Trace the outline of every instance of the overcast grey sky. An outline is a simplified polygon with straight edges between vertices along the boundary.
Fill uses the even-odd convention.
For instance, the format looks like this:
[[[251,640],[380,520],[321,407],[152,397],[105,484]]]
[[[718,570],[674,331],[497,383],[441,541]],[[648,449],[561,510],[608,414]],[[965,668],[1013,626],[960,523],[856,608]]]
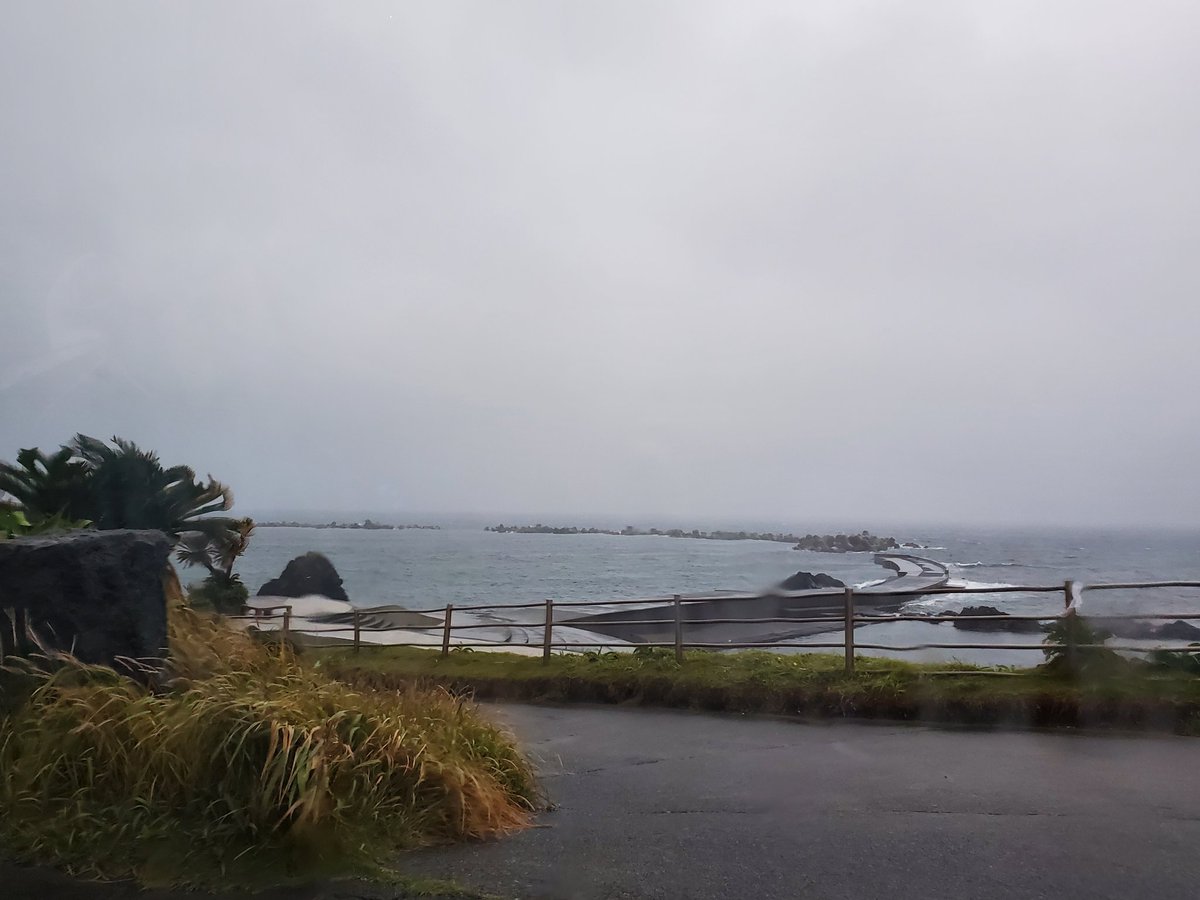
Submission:
[[[874,2],[314,3],[1,0],[0,19],[0,459],[27,445],[54,446],[76,432],[126,436],[232,484],[241,507],[704,516],[873,521],[1200,523],[1200,303],[1200,103],[1200,6],[1190,2]]]

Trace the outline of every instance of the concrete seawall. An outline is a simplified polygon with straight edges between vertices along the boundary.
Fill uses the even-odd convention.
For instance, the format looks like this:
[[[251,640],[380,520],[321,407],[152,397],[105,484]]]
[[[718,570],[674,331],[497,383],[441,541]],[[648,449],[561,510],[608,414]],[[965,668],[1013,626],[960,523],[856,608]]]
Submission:
[[[761,595],[716,595],[682,598],[681,611],[688,642],[715,643],[767,642],[840,630],[845,626],[840,618],[846,609],[844,589],[827,588],[798,592],[768,592]],[[603,611],[591,611],[587,608],[572,608],[560,618],[576,627],[634,642],[668,641],[674,636],[673,603],[670,597],[649,601],[644,605],[619,605]],[[876,563],[897,573],[881,583],[855,591],[856,609],[864,613],[881,614],[895,611],[912,597],[886,597],[892,591],[918,592],[943,586],[950,576],[946,567],[935,561],[907,554],[876,554]],[[830,616],[829,623],[730,623],[694,624],[701,620],[730,618],[747,619],[802,618]]]
[[[770,643],[823,633],[840,632],[844,627],[845,592],[841,587],[791,592],[766,590],[760,594],[716,593],[681,597],[681,611],[687,643]],[[555,607],[554,641],[586,647],[618,647],[627,643],[670,643],[674,637],[674,606],[672,597],[655,597],[642,600]],[[500,606],[491,609],[454,611],[453,627],[472,626],[452,633],[451,644],[486,643],[504,651],[540,652],[544,637],[544,607],[517,609]],[[943,586],[950,576],[945,566],[935,561],[907,554],[880,553],[874,561],[895,574],[881,582],[855,591],[857,611],[872,614],[892,613],[913,597],[886,597],[888,591],[920,592]],[[365,644],[411,644],[441,646],[443,617],[382,609],[362,612],[360,639]],[[251,600],[251,607],[268,607],[290,602],[295,607],[291,627],[294,633],[327,642],[340,643],[350,639],[351,605],[321,598],[320,611],[306,612],[305,601],[258,597]],[[810,623],[734,622],[699,624],[702,620],[803,618],[828,617],[828,622]],[[265,618],[256,624],[267,631],[277,628],[279,623]]]

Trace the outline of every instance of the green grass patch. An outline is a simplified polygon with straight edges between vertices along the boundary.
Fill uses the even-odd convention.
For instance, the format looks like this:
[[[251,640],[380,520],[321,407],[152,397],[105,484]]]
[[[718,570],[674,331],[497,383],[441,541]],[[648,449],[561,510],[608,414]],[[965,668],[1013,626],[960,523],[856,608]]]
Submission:
[[[556,655],[548,661],[515,654],[455,651],[444,658],[436,651],[413,648],[369,648],[355,656],[343,649],[314,652],[310,658],[319,670],[357,687],[383,689],[417,682],[484,699],[563,703],[614,703],[729,712],[776,714],[818,718],[867,718],[1014,727],[1047,726],[1140,728],[1188,733],[1200,732],[1200,679],[1193,674],[1123,660],[1072,674],[1049,668],[1002,670],[1002,674],[963,664],[919,664],[859,657],[854,675],[845,675],[842,657],[826,654],[728,653],[689,651],[679,664],[670,651],[568,655]]]
[[[155,690],[105,669],[67,660],[24,676],[28,695],[0,720],[0,843],[8,856],[94,878],[134,877],[145,885],[263,886],[328,876],[380,873],[398,850],[467,839],[499,836],[526,826],[538,800],[531,770],[509,736],[482,718],[472,704],[437,687],[415,688],[410,681],[371,691],[329,678],[318,669],[300,666],[287,651],[269,649],[213,620],[183,609],[172,614],[173,655],[165,680]],[[446,894],[445,886],[425,885],[426,892]]]

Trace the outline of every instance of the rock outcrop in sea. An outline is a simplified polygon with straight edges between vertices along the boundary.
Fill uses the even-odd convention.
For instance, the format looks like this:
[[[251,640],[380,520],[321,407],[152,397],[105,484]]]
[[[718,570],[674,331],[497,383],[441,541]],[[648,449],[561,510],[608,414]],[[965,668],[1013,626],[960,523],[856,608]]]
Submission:
[[[1044,630],[1039,622],[1021,620],[1007,621],[1000,619],[985,621],[966,619],[957,619],[951,624],[958,629],[985,632],[1040,633]],[[1009,614],[992,606],[981,605],[979,606],[965,606],[959,612],[948,611],[936,614],[940,616],[953,617],[998,616],[1008,619]]]
[[[258,591],[258,596],[287,597],[302,597],[315,594],[349,603],[342,579],[329,559],[321,553],[311,551],[289,561],[280,576],[265,583]]]
[[[846,586],[843,582],[824,573],[815,574],[803,571],[799,571],[778,584],[778,589],[786,591],[796,591],[826,588],[845,588]]]
[[[1160,624],[1154,622],[1141,620],[1113,619],[1099,616],[1088,618],[1088,623],[1093,627],[1119,638],[1154,640],[1175,640],[1193,642],[1200,642],[1200,628],[1182,619]]]
[[[894,537],[878,537],[865,530],[858,534],[829,534],[823,535],[809,534],[798,540],[793,549],[817,552],[841,553],[854,552],[881,552],[898,549],[900,546]]]

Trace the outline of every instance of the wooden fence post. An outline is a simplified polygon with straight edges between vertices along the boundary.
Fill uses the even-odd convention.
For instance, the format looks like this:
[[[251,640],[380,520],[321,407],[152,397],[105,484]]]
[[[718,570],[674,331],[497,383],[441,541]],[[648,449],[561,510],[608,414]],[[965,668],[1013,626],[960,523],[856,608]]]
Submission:
[[[845,673],[853,676],[855,669],[854,626],[855,605],[854,600],[854,589],[848,586],[845,590],[845,602],[844,606],[845,622],[845,637],[844,641],[845,649]]]
[[[553,636],[553,600],[547,597],[546,604],[544,633],[543,650],[543,662],[548,663],[551,656],[551,651]]]
[[[453,604],[447,604],[445,612],[441,652],[443,657],[448,655],[450,648],[450,644],[453,610]]]
[[[675,656],[677,663],[683,663],[683,627],[681,609],[681,595],[677,594],[673,597],[674,615],[674,638]]]
[[[281,634],[281,643],[286,644],[289,638],[290,628],[290,623],[292,611],[292,607],[289,605],[284,607],[284,611]]]
[[[1064,583],[1064,593],[1066,608],[1064,614],[1064,629],[1066,645],[1065,652],[1068,671],[1074,671],[1076,666],[1076,637],[1077,611],[1072,604],[1074,591],[1074,582],[1069,580]]]
[[[360,650],[361,629],[360,622],[360,614],[357,608],[352,611],[353,623],[353,653],[358,654]]]

